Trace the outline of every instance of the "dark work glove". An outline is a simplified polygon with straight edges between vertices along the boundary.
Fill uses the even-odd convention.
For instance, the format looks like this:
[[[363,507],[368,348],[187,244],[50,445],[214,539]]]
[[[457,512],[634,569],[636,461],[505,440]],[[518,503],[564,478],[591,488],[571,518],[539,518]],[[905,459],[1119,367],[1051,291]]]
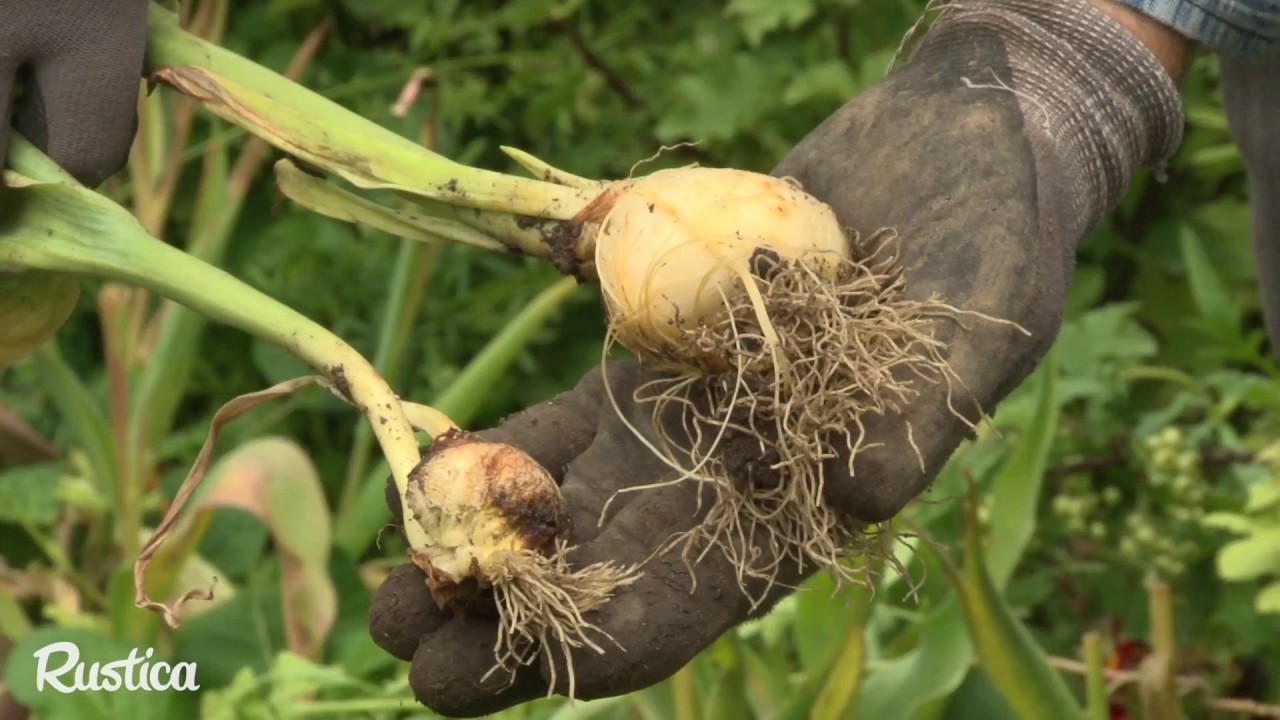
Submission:
[[[137,129],[136,112],[146,44],[148,0],[0,0],[0,104],[4,121],[0,123],[0,160],[7,158],[10,114],[16,79],[23,85],[14,123],[19,131],[80,182],[93,188],[124,166]]]
[[[1153,56],[1131,36],[1081,0],[969,0],[944,11],[908,63],[840,109],[792,150],[773,174],[797,178],[807,191],[833,206],[842,223],[866,234],[884,226],[897,229],[908,295],[921,301],[934,294],[953,306],[1012,321],[1030,332],[1029,337],[1006,324],[967,320],[970,331],[940,325],[937,337],[951,344],[947,359],[979,405],[988,412],[1031,372],[1055,339],[1078,245],[1104,213],[1116,205],[1137,168],[1167,160],[1181,140],[1181,108],[1175,86]],[[596,523],[602,504],[619,488],[656,483],[673,476],[615,415],[596,371],[570,393],[514,416],[484,436],[523,448],[557,476],[573,513],[575,562],[641,562],[673,533],[692,528],[695,488],[689,483],[619,495],[600,529]],[[697,592],[677,552],[647,563],[643,576],[590,617],[626,650],[604,643],[606,655],[585,651],[575,657],[576,697],[587,699],[628,693],[666,679],[733,626],[765,612],[811,569],[784,576],[769,600],[753,611],[725,557],[713,551],[697,567]],[[451,717],[484,715],[547,693],[548,658],[521,671],[510,686],[504,672],[480,679],[493,665],[494,623],[475,617],[454,618],[436,610],[418,568],[404,564],[381,586],[370,611],[370,633],[379,646],[412,664],[411,684],[420,702]],[[927,385],[902,415],[864,416],[867,443],[880,443],[859,453],[853,480],[842,458],[832,461],[826,476],[827,500],[867,524],[888,520],[922,492],[970,430],[948,410],[945,384]],[[614,396],[634,427],[649,428],[650,409],[630,399],[645,373],[632,363],[606,366]],[[920,456],[912,449],[905,429],[909,421]]]

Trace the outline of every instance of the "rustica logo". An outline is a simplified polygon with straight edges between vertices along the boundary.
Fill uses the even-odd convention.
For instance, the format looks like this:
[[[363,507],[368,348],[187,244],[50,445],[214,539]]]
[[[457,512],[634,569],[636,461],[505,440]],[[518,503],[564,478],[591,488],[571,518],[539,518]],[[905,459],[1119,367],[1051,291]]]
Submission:
[[[87,665],[80,661],[80,649],[75,643],[63,641],[50,644],[34,652],[33,656],[37,661],[36,690],[43,693],[46,687],[65,694],[77,691],[98,691],[137,690],[150,691],[177,690],[194,691],[199,689],[196,679],[196,667],[194,663],[180,662],[172,665],[164,661],[150,662],[155,650],[148,648],[143,652],[136,648],[132,649],[127,658],[102,664],[97,662]],[[61,665],[51,669],[51,657],[60,654],[64,658]]]

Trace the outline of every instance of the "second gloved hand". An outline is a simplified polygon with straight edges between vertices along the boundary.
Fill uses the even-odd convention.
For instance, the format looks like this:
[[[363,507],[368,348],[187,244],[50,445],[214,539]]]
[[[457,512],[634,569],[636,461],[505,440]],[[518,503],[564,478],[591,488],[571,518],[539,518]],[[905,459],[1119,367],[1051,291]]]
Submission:
[[[136,109],[144,64],[149,0],[4,0],[0,5],[0,139],[0,161],[7,157],[11,110],[16,82],[21,80],[22,92],[13,121],[18,130],[78,181],[93,188],[124,166],[137,129]]]

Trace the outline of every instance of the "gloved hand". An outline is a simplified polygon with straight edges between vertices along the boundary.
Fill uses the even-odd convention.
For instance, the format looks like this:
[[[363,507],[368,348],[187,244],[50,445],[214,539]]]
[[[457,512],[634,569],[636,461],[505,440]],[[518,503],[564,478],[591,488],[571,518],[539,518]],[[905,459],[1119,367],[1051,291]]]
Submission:
[[[16,79],[21,81],[22,93],[14,121],[18,130],[78,181],[93,188],[124,166],[137,129],[136,107],[144,65],[148,0],[4,0],[0,5],[0,112],[0,160],[7,158],[11,111]]]
[[[773,173],[798,179],[806,190],[832,206],[843,223],[865,234],[885,226],[897,229],[909,296],[923,300],[935,293],[948,304],[1018,323],[1030,337],[1005,324],[974,321],[966,331],[940,326],[938,337],[950,344],[948,360],[978,404],[988,412],[1029,374],[1054,340],[1061,319],[1077,246],[1101,216],[1117,203],[1136,169],[1168,159],[1181,139],[1181,108],[1175,86],[1156,58],[1129,34],[1082,0],[969,0],[944,11],[907,64],[844,106],[794,148]],[[524,449],[557,476],[573,515],[576,562],[641,562],[673,533],[693,527],[694,488],[688,483],[617,496],[602,528],[596,525],[601,506],[619,488],[656,483],[673,476],[614,414],[598,370],[565,395],[514,416],[483,436]],[[585,651],[575,657],[576,697],[586,699],[633,692],[667,678],[733,626],[766,612],[806,573],[793,571],[754,612],[724,557],[714,551],[696,567],[696,593],[678,552],[646,564],[643,576],[590,617],[626,650],[621,652],[605,641],[606,655]],[[369,619],[372,638],[392,655],[412,663],[411,684],[420,702],[447,716],[478,716],[547,694],[548,658],[520,671],[512,684],[502,671],[480,681],[493,664],[495,624],[477,617],[456,617],[436,611],[418,568],[406,564],[394,571],[375,596]],[[867,523],[886,521],[922,492],[970,430],[948,410],[945,384],[928,385],[903,415],[866,416],[866,442],[881,444],[858,455],[854,480],[839,459],[826,468],[827,501]],[[622,410],[636,428],[649,428],[650,409],[631,399],[646,373],[634,364],[609,364],[606,374]],[[909,421],[920,456],[911,447],[905,429]],[[399,506],[393,490],[387,498],[398,520]],[[566,690],[561,667],[557,692]]]

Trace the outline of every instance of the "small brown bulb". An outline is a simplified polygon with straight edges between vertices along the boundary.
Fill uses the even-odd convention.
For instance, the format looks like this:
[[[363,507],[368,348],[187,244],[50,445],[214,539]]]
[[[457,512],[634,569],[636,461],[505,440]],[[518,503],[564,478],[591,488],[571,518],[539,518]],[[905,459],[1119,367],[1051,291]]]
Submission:
[[[568,527],[568,517],[559,489],[549,472],[521,450],[507,444],[486,442],[466,431],[450,430],[437,438],[409,479],[406,498],[412,521],[420,524],[428,539],[428,546],[412,549],[411,558],[425,573],[437,603],[446,607],[458,593],[458,586],[473,582],[483,589],[506,578],[509,557],[517,553],[545,551]]]

